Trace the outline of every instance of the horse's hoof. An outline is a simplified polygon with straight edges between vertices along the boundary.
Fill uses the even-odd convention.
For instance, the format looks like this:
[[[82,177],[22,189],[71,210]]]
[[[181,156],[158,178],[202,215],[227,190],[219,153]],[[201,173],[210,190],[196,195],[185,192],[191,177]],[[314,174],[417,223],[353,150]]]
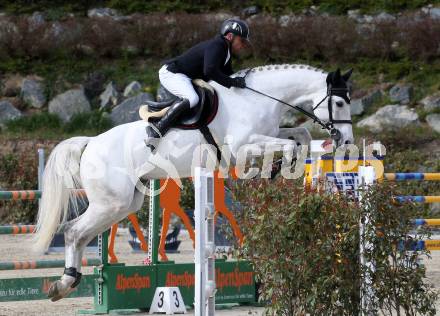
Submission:
[[[56,301],[62,298],[62,297],[58,288],[58,284],[62,283],[60,281],[56,281],[51,284],[49,289],[48,291],[48,295],[47,295],[51,300],[52,301]]]
[[[62,296],[58,295],[59,296],[52,297],[50,300],[53,302],[55,302],[63,298]]]
[[[57,301],[65,297],[75,290],[74,288],[68,287],[69,288],[63,290],[64,287],[61,281],[57,281],[52,283],[48,291],[48,298],[53,302]]]

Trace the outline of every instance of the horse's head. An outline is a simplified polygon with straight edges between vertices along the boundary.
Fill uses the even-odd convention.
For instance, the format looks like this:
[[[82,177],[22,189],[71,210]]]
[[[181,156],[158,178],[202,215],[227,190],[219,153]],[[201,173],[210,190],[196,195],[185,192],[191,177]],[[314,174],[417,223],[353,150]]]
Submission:
[[[337,146],[340,146],[346,144],[352,144],[354,140],[352,129],[352,125],[350,107],[350,90],[348,81],[352,73],[352,69],[342,75],[339,68],[334,72],[330,72],[326,77],[328,100],[325,102],[315,110],[315,115],[324,121],[327,121],[334,128],[331,134]]]

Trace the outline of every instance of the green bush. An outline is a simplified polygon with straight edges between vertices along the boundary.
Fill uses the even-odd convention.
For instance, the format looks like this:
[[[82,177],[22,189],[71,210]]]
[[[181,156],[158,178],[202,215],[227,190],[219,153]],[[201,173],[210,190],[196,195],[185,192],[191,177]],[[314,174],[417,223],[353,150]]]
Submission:
[[[61,121],[57,115],[46,112],[42,112],[28,116],[24,116],[14,120],[8,121],[6,124],[7,129],[11,132],[17,133],[22,132],[35,132],[39,130],[56,130],[60,129],[61,125]]]
[[[28,133],[35,134],[36,137],[44,136],[51,134],[58,133],[58,138],[63,136],[59,134],[66,134],[66,137],[71,134],[82,134],[95,135],[106,131],[112,127],[113,125],[110,119],[106,113],[96,110],[88,113],[81,113],[74,115],[70,121],[66,123],[62,122],[57,115],[46,112],[21,117],[15,120],[8,121],[6,124],[7,131],[16,134]]]
[[[82,67],[81,63],[75,64],[86,56],[99,61],[105,59],[135,57],[165,59],[178,55],[195,44],[207,39],[218,33],[220,21],[213,23],[211,15],[180,13],[168,14],[159,12],[133,16],[130,20],[70,18],[58,21],[62,28],[78,30],[62,40],[52,30],[52,21],[43,22],[35,31],[29,25],[29,20],[22,16],[9,18],[14,27],[0,27],[5,35],[0,38],[0,59],[2,63],[0,70],[23,66],[7,60],[16,59],[26,63],[49,61],[61,56],[70,61],[74,69]],[[418,17],[414,14],[406,14],[396,20],[384,22],[373,22],[374,27],[366,28],[360,33],[355,21],[344,16],[307,16],[301,19],[292,19],[281,27],[278,20],[269,15],[262,15],[257,19],[249,20],[253,45],[253,53],[257,58],[270,61],[303,59],[310,60],[346,62],[355,62],[361,58],[375,59],[381,61],[404,61],[410,67],[413,60],[429,62],[435,61],[440,56],[436,46],[440,39],[440,21],[426,17]],[[327,36],[329,30],[337,37]],[[402,64],[398,71],[405,70]],[[67,73],[72,72],[66,67]]]
[[[253,264],[257,279],[261,282],[260,293],[260,300],[267,303],[267,313],[273,315],[359,315],[360,287],[362,277],[367,271],[359,266],[359,221],[366,212],[355,203],[339,195],[331,195],[315,192],[305,192],[301,184],[281,179],[273,183],[261,180],[238,182],[234,188],[234,199],[241,202],[241,225],[245,238],[243,246],[238,250],[240,256],[250,260]],[[392,194],[391,188],[382,187],[367,196],[374,208],[371,215],[376,226],[380,228],[380,236],[375,229],[368,231],[368,241],[373,242],[375,246],[373,253],[368,253],[376,262],[377,270],[374,276],[374,287],[378,299],[374,307],[386,315],[394,307],[400,308],[410,315],[415,311],[425,315],[434,315],[435,295],[425,281],[425,269],[416,263],[419,257],[426,254],[426,251],[417,251],[408,256],[397,246],[412,228],[410,219],[417,215],[414,211],[414,206],[409,204],[392,206],[389,198]],[[422,231],[414,240],[427,236]]]
[[[424,240],[432,235],[426,226],[414,229],[413,219],[423,217],[426,213],[415,203],[397,203],[390,201],[390,197],[397,194],[395,184],[383,184],[372,190],[365,192],[363,203],[370,214],[371,225],[366,226],[366,242],[372,244],[373,248],[365,252],[365,260],[375,262],[374,270],[366,268],[363,272],[372,274],[374,292],[377,299],[374,306],[384,315],[436,315],[435,305],[438,295],[426,279],[426,269],[420,259],[430,259],[430,251],[422,249],[416,249],[415,246],[419,241]]]
[[[117,9],[124,13],[129,14],[140,12],[164,12],[183,11],[195,13],[219,10],[230,10],[235,12],[239,12],[244,8],[251,5],[258,5],[263,11],[278,14],[284,13],[292,11],[297,12],[314,5],[320,6],[321,11],[337,14],[341,14],[351,9],[360,9],[365,12],[375,12],[381,10],[385,10],[394,12],[400,10],[419,8],[430,3],[436,3],[438,0],[431,1],[427,0],[397,0],[392,1],[356,0],[347,1],[343,0],[290,0],[279,1],[267,0],[256,0],[252,1],[248,0],[233,1],[219,0],[189,0],[185,1],[165,0],[161,1],[141,0],[112,0],[102,1],[98,0],[90,1],[75,1],[57,0],[53,1],[43,0],[5,0],[0,4],[0,8],[15,14],[37,11],[53,10],[69,12],[86,12],[89,8],[106,6]]]
[[[25,154],[0,154],[0,188],[7,190],[14,190],[37,189],[37,167],[35,154],[23,153]],[[33,223],[37,212],[37,201],[0,201],[0,223],[6,224],[21,223]]]
[[[110,119],[107,115],[102,112],[98,111],[93,111],[86,113],[81,113],[74,115],[70,121],[63,126],[63,130],[67,133],[72,133],[84,131],[91,131],[94,133],[99,134],[111,128],[112,127],[112,123]]]

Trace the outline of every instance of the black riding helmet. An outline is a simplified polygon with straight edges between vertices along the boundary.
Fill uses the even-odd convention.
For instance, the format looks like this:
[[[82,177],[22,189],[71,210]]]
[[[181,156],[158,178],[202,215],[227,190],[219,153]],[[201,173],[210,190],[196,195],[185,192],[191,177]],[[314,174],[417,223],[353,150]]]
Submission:
[[[221,26],[220,33],[224,36],[228,33],[232,33],[239,36],[248,41],[249,41],[249,27],[247,23],[241,20],[237,19],[228,19],[223,22]]]

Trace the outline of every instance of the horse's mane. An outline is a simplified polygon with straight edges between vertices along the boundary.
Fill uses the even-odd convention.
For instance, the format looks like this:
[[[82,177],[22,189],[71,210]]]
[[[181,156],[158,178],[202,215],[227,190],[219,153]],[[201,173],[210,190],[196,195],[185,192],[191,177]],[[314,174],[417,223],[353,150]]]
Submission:
[[[260,72],[265,71],[288,69],[305,69],[315,71],[315,72],[326,73],[324,70],[313,67],[308,65],[300,64],[274,64],[272,65],[266,65],[262,66],[252,67],[250,73],[256,73]],[[240,76],[242,76],[246,74],[246,72],[251,68],[246,68],[248,69],[243,69],[238,71],[235,75]]]

